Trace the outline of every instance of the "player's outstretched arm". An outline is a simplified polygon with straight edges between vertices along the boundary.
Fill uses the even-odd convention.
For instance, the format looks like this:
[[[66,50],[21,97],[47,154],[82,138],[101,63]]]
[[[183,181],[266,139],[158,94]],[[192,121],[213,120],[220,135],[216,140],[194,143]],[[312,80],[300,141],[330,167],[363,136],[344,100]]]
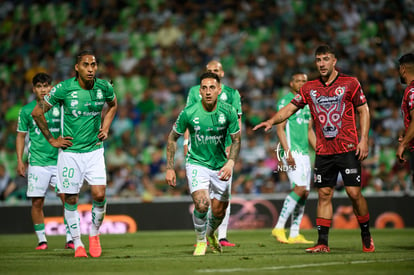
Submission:
[[[167,144],[167,148],[166,152],[167,158],[166,177],[166,181],[171,187],[175,187],[176,185],[176,176],[174,168],[174,162],[175,154],[177,146],[177,141],[180,136],[180,135],[173,130],[172,129],[168,137]]]
[[[256,130],[263,127],[266,128],[263,130],[267,131],[271,129],[274,124],[278,124],[281,123],[287,119],[296,112],[299,108],[295,105],[291,103],[289,103],[281,109],[272,117],[270,119],[259,124],[254,127],[253,130]]]

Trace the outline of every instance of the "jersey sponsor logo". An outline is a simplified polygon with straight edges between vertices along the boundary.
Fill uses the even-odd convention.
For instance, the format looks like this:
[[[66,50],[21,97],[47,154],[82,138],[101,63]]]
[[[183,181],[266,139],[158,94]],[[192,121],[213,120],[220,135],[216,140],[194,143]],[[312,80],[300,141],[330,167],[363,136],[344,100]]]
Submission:
[[[338,134],[342,126],[342,121],[341,119],[345,110],[345,104],[342,104],[345,91],[345,87],[338,87],[335,91],[335,96],[321,96],[319,92],[315,90],[311,90],[310,94],[316,110],[318,119],[322,129],[325,138],[335,138]]]
[[[201,135],[197,133],[196,132],[195,138],[196,144],[199,145],[206,145],[213,144],[215,145],[222,144],[224,140],[224,136],[222,135],[213,135],[211,136]]]

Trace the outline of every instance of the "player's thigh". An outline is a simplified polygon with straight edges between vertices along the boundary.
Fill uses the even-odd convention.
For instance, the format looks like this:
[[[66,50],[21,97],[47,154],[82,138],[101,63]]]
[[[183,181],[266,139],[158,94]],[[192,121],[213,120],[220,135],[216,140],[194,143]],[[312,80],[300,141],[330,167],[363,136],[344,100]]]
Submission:
[[[211,199],[215,199],[221,202],[228,202],[230,198],[232,176],[227,180],[221,180],[219,175],[219,171],[209,170],[210,176],[210,197]]]
[[[338,155],[337,160],[337,165],[338,165],[344,182],[344,186],[361,186],[361,163],[359,159],[358,161],[358,156],[355,155],[355,151],[351,151],[353,152],[349,152]]]
[[[300,154],[294,156],[295,160],[295,169],[291,170],[287,170],[287,174],[293,189],[296,186],[301,186],[305,187],[308,191],[310,190],[311,172],[311,167],[310,160],[309,156]]]
[[[205,167],[198,165],[191,164],[187,163],[186,166],[186,175],[189,189],[191,194],[196,191],[201,190],[209,190],[210,184],[210,180],[209,169]]]
[[[57,185],[57,189],[58,193],[73,194],[77,194],[79,193],[83,183],[82,158],[82,154],[69,152],[60,151],[58,155],[57,172],[58,181]]]
[[[51,182],[52,176],[55,176],[56,170],[51,169],[51,166],[33,166],[29,165],[28,170],[28,180],[27,197],[44,197],[48,189]]]
[[[106,169],[104,157],[104,148],[99,149],[88,153],[83,153],[83,162],[85,165],[84,172],[84,178],[88,183],[90,185],[101,185],[106,186],[107,182],[106,173]]]
[[[314,176],[314,186],[318,188],[327,187],[331,187],[335,186],[338,178],[339,169],[336,165],[332,155],[316,155],[315,159]]]

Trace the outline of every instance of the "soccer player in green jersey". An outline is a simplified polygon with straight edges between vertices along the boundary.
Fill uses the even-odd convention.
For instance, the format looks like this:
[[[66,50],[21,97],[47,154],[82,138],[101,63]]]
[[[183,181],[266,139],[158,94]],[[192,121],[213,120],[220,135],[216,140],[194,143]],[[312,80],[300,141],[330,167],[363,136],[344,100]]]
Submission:
[[[48,248],[45,230],[43,207],[46,193],[50,185],[55,189],[57,181],[57,163],[58,149],[50,145],[40,131],[33,119],[31,113],[38,101],[42,101],[44,96],[50,92],[52,80],[51,76],[45,73],[38,73],[33,77],[32,82],[33,86],[32,90],[36,97],[33,101],[22,107],[19,113],[16,142],[16,149],[18,165],[17,166],[17,171],[20,176],[26,177],[26,166],[23,160],[26,134],[29,138],[28,149],[28,180],[27,197],[31,197],[32,203],[31,214],[34,227],[38,240],[37,250],[44,250]],[[60,127],[60,108],[54,107],[45,114],[46,120],[52,134],[55,138],[59,135]],[[65,248],[73,249],[74,247],[72,239],[67,227]],[[64,194],[60,193],[58,195],[64,204]]]
[[[238,121],[240,129],[242,129],[241,116],[242,116],[241,99],[239,91],[223,84],[221,84],[222,91],[218,98],[218,99],[231,105],[236,109],[238,117]],[[222,246],[235,246],[235,244],[228,241],[227,236],[227,230],[229,221],[231,205],[230,200],[227,208],[225,217],[220,225],[218,229],[218,237],[219,241]],[[187,103],[186,106],[199,102],[201,99],[200,89],[200,85],[197,85],[190,88],[187,99]],[[222,65],[219,61],[213,60],[206,65],[206,71],[214,73],[218,75],[221,80],[224,76],[224,71]],[[186,153],[188,150],[188,131],[186,131],[184,135],[184,152]],[[228,154],[230,148],[231,140],[229,134],[226,138],[226,151]]]
[[[89,254],[93,257],[99,257],[102,251],[99,236],[99,229],[103,221],[106,210],[106,199],[105,195],[106,185],[106,171],[104,155],[103,141],[107,139],[109,129],[117,110],[117,100],[112,85],[107,81],[96,77],[98,65],[95,55],[92,51],[82,51],[76,57],[75,69],[76,77],[65,80],[52,88],[50,95],[46,95],[43,101],[38,102],[32,113],[33,117],[42,133],[53,147],[60,148],[58,156],[58,190],[65,194],[65,203],[64,212],[75,246],[75,257],[88,257],[82,241],[77,207],[80,190],[84,180],[90,185],[92,198],[92,221],[89,234]],[[56,105],[62,108],[62,122],[61,135],[55,139],[46,122],[44,114]],[[103,115],[102,111],[105,103],[109,106]]]
[[[193,213],[193,220],[197,239],[197,243],[193,255],[205,255],[207,244],[207,238],[213,252],[222,252],[222,247],[214,233],[224,218],[231,191],[230,184],[234,165],[240,151],[241,137],[240,129],[236,110],[230,105],[219,100],[218,97],[222,91],[219,77],[215,73],[207,72],[200,76],[201,85],[199,91],[202,97],[201,101],[186,107],[180,114],[169,135],[167,147],[167,162],[166,181],[173,188],[176,184],[176,175],[174,169],[174,159],[178,138],[184,134],[187,128],[189,130],[191,145],[186,157],[186,171],[189,188],[195,207]],[[227,155],[225,140],[229,133],[232,141],[229,152]]]
[[[300,225],[304,214],[305,203],[310,191],[311,175],[311,165],[309,155],[309,143],[315,150],[316,142],[316,137],[312,125],[312,121],[310,111],[308,106],[297,112],[284,122],[276,126],[277,134],[280,141],[276,150],[278,160],[281,161],[279,167],[282,171],[286,171],[293,189],[290,194],[286,197],[276,225],[272,231],[272,234],[279,242],[292,244],[297,243],[314,243],[305,239],[303,235],[299,234]],[[277,105],[277,110],[279,110],[291,102],[301,88],[307,81],[307,75],[299,72],[292,75],[290,83],[290,92],[281,99]],[[285,233],[285,225],[289,216],[291,216],[291,221],[289,238],[287,239]]]

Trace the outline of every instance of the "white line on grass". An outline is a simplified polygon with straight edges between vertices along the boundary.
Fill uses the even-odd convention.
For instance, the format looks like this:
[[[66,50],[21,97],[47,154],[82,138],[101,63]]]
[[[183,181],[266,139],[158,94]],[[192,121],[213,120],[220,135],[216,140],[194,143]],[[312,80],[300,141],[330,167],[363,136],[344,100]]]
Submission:
[[[277,266],[273,266],[258,268],[243,268],[221,269],[205,269],[197,270],[197,272],[205,273],[209,273],[222,272],[222,273],[229,272],[254,272],[272,270],[290,269],[307,268],[311,267],[330,266],[335,265],[362,264],[377,263],[394,262],[398,262],[413,261],[414,258],[408,258],[406,259],[400,259],[378,260],[365,260],[357,261],[331,262],[327,263],[309,264],[293,265]]]

